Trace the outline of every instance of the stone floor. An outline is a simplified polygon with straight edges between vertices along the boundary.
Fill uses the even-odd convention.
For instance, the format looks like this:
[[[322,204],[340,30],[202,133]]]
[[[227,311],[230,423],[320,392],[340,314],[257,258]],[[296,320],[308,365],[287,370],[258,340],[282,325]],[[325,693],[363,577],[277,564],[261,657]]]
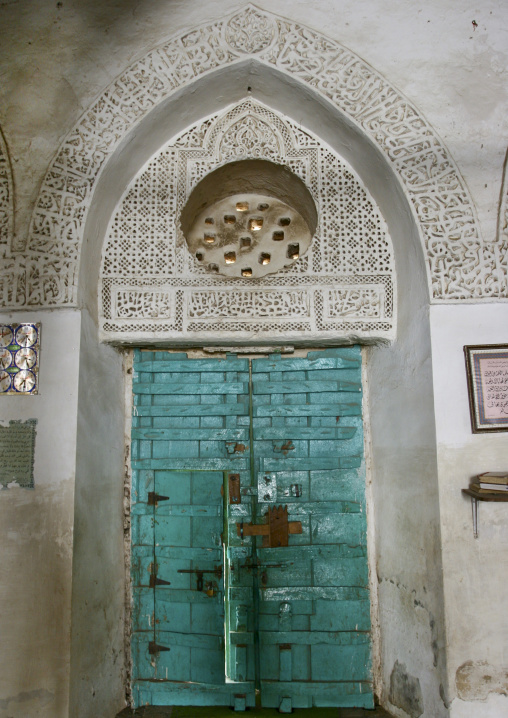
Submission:
[[[233,718],[234,715],[239,716],[245,715],[245,718],[274,718],[282,715],[275,709],[248,709],[245,714],[235,713],[231,708],[217,707],[181,707],[148,707],[140,708],[134,711],[128,708],[118,714],[117,718]],[[324,708],[303,709],[295,710],[293,715],[303,718],[390,718],[390,714],[378,706],[375,710]]]

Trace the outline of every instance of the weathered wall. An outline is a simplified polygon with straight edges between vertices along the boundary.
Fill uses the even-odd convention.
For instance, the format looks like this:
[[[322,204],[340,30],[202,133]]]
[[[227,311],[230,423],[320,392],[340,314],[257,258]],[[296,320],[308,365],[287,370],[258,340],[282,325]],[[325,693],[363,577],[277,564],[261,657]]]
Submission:
[[[74,523],[70,696],[70,717],[75,718],[110,718],[125,705],[125,663],[123,625],[125,594],[125,575],[123,529],[124,455],[124,404],[122,355],[111,347],[97,343],[97,329],[87,312],[83,309],[81,333]]]
[[[2,420],[37,418],[34,472],[35,489],[11,488],[0,491],[1,560],[0,565],[0,633],[1,637],[0,664],[0,718],[58,718],[69,715],[70,633],[73,517],[80,334],[80,312],[63,310],[50,312],[26,312],[1,316],[0,321],[40,321],[42,338],[40,366],[40,393],[35,396],[3,396],[0,406]]]
[[[473,193],[486,236],[493,235],[496,223],[492,197],[497,196],[506,141],[501,141],[508,105],[506,76],[508,39],[507,6],[502,0],[487,0],[482,3],[429,0],[417,7],[402,0],[321,0],[311,6],[302,0],[259,0],[257,6],[304,23],[350,47],[412,100],[445,141]],[[17,201],[17,235],[21,245],[26,237],[26,226],[43,176],[62,139],[92,100],[130,63],[167,38],[193,26],[212,21],[243,6],[236,0],[170,2],[161,0],[67,0],[57,3],[34,0],[30,3],[6,2],[1,7],[2,32],[9,40],[0,46],[0,120],[13,162]]]
[[[431,307],[432,362],[433,366],[442,540],[449,681],[452,718],[495,718],[508,714],[508,617],[506,613],[506,589],[508,573],[508,505],[480,503],[479,512],[479,539],[473,537],[470,499],[461,495],[461,489],[468,486],[472,477],[482,472],[492,470],[506,470],[508,466],[508,442],[506,433],[472,434],[470,422],[463,345],[508,343],[508,307],[505,303],[479,306],[449,306]]]
[[[507,327],[505,307],[431,307],[435,404],[433,408],[427,307],[421,275],[413,269],[422,265],[410,219],[405,217],[397,232],[390,226],[396,248],[400,291],[400,340],[394,347],[372,349],[369,361],[374,469],[373,475],[379,580],[383,699],[400,715],[445,716],[446,684],[439,553],[440,529],[443,543],[449,686],[453,718],[496,718],[506,712],[506,628],[502,615],[506,565],[506,512],[503,506],[480,507],[480,540],[472,540],[469,505],[458,490],[478,471],[508,466],[505,436],[471,436],[461,344],[502,341],[500,327]],[[86,475],[97,463],[85,454],[98,448],[88,429],[93,406],[84,385],[103,360],[114,357],[106,351],[94,358],[93,328],[84,319],[82,370],[79,366],[80,321],[78,312],[25,313],[22,319],[44,321],[40,397],[2,397],[0,407],[5,418],[39,418],[34,492],[12,489],[0,495],[0,519],[4,534],[0,579],[2,645],[0,709],[0,718],[62,718],[77,715],[68,708],[70,672],[70,605],[78,385],[83,406],[79,421],[77,492],[74,591],[75,597],[71,699],[93,706],[93,688],[103,711],[113,711],[119,696],[119,667],[108,662],[109,689],[93,662],[105,645],[98,642],[82,653],[85,626],[111,630],[111,646],[119,649],[118,617],[107,611],[103,619],[94,608],[118,604],[118,566],[89,607],[82,605],[82,594],[96,578],[87,572],[96,551],[106,551],[105,566],[114,563],[120,537],[107,527],[89,546],[79,538],[92,535],[104,513],[88,514],[91,494],[118,466],[118,422],[109,437],[116,451],[90,485]],[[482,3],[429,0],[421,7],[402,0],[322,0],[312,5],[302,0],[259,0],[258,6],[291,18],[349,46],[410,98],[443,138],[471,190],[485,237],[494,238],[502,165],[506,147],[508,7],[502,0],[487,0]],[[93,99],[130,63],[173,34],[220,17],[243,5],[233,0],[172,2],[165,0],[77,0],[17,2],[0,3],[0,22],[6,42],[0,43],[0,120],[12,161],[15,185],[17,247],[25,244],[29,219],[41,181],[60,142]],[[104,506],[114,506],[114,521],[118,522],[118,485],[109,484]],[[108,387],[118,399],[118,381],[106,372]],[[370,188],[383,207],[383,182]],[[104,416],[119,419],[116,399],[112,412],[104,407]],[[491,608],[488,617],[477,610],[486,600]],[[434,410],[437,424],[438,464],[435,457]]]
[[[394,345],[369,348],[367,365],[371,444],[371,485],[375,536],[376,587],[378,595],[381,675],[379,689],[381,702],[398,716],[443,718],[448,714],[442,698],[446,696],[446,683],[438,495],[428,309],[422,255],[415,241],[411,241],[411,225],[404,223],[402,213],[401,220],[392,232],[396,248],[399,300],[398,340]]]

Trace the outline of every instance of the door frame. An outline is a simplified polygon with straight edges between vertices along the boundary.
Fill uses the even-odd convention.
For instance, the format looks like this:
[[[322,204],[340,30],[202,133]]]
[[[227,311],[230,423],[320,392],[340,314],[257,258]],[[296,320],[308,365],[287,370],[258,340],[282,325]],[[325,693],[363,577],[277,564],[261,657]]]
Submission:
[[[372,455],[370,443],[370,422],[368,402],[368,380],[366,354],[368,348],[361,346],[362,366],[363,407],[362,411],[364,439],[365,475],[365,503],[367,515],[367,557],[369,569],[369,586],[371,613],[371,637],[373,690],[377,695],[376,684],[379,679],[380,656],[377,585],[375,578],[375,556],[372,495],[372,480],[371,471]],[[125,433],[127,446],[125,480],[126,497],[130,498],[132,486],[131,451],[131,440],[130,435],[132,415],[132,397],[133,349],[127,351],[124,369],[126,377],[125,390],[127,412]],[[212,354],[200,349],[170,349],[164,347],[159,350],[170,353],[178,353],[185,351],[189,359],[209,358],[213,356],[218,359],[226,353]],[[277,351],[278,347],[267,347],[265,351],[253,351],[249,348],[240,349],[238,356],[248,358],[257,358],[265,356],[273,351]],[[126,562],[130,567],[131,546],[130,520],[126,522],[128,527],[124,534],[126,549]],[[127,650],[130,657],[130,644],[132,633],[132,614],[130,611],[127,617],[128,628],[125,633]],[[126,606],[131,606],[132,590],[132,579],[129,569],[126,584]],[[310,347],[305,349],[301,348],[291,351],[291,356],[306,357],[309,352],[319,352],[318,348]],[[126,500],[125,505],[126,518],[130,519],[130,501]],[[148,346],[145,351],[157,351],[156,347]],[[230,352],[235,353],[240,348],[231,346]]]

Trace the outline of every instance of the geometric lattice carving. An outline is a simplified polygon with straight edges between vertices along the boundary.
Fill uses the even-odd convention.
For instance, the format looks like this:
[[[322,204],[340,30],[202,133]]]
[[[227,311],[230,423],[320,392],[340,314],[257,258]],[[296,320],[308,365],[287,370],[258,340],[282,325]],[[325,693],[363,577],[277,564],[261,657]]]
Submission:
[[[163,147],[135,177],[125,192],[112,219],[102,254],[100,319],[103,336],[112,340],[135,341],[155,332],[159,337],[187,339],[191,341],[216,341],[218,333],[231,340],[249,340],[255,331],[258,338],[275,332],[292,340],[326,339],[354,335],[362,337],[392,337],[394,332],[394,263],[392,247],[384,221],[373,200],[349,166],[315,136],[261,104],[248,98],[221,114],[217,114],[190,127]],[[249,279],[211,275],[188,247],[180,227],[179,216],[195,186],[214,169],[253,156],[288,166],[310,191],[319,216],[314,239],[305,255],[293,264],[269,275]]]
[[[446,148],[414,106],[380,75],[350,50],[312,30],[249,5],[232,16],[181,34],[155,49],[126,69],[85,113],[61,145],[42,185],[33,215],[27,252],[5,261],[0,278],[0,298],[5,305],[75,305],[77,297],[77,264],[82,243],[84,222],[100,170],[132,127],[162,102],[198,77],[249,57],[274,68],[326,98],[363,131],[384,154],[399,177],[412,204],[419,227],[428,268],[432,301],[456,301],[508,296],[506,273],[497,241],[483,243],[469,192]],[[276,161],[281,136],[272,133],[272,161]],[[250,143],[250,129],[246,121],[244,129],[245,147]]]

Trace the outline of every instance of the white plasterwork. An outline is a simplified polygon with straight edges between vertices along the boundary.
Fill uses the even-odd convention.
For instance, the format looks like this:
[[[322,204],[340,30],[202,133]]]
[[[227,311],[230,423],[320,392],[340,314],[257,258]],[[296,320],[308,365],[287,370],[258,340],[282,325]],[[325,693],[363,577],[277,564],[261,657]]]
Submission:
[[[128,185],[110,222],[101,262],[99,320],[103,339],[122,342],[170,339],[197,342],[216,341],[219,331],[223,338],[248,341],[255,331],[258,340],[273,335],[300,342],[356,337],[367,339],[392,339],[395,335],[395,270],[392,243],[379,208],[349,165],[318,138],[250,97],[223,112],[193,125],[160,149]],[[190,251],[178,220],[191,192],[204,176],[223,165],[253,156],[287,166],[307,185],[318,210],[318,225],[310,247],[296,262],[269,275],[251,279],[214,274]]]
[[[2,133],[0,129],[0,255],[2,259],[5,257],[12,240],[13,226],[13,202],[12,179],[11,168],[6,144]]]
[[[231,17],[192,30],[170,40],[132,65],[103,92],[65,139],[44,180],[32,218],[27,252],[5,259],[1,277],[4,289],[1,300],[7,306],[38,306],[75,305],[77,301],[77,272],[85,220],[99,174],[121,141],[139,121],[180,88],[199,77],[251,56],[313,89],[334,104],[380,148],[402,182],[418,222],[427,264],[431,300],[435,302],[504,298],[508,296],[506,273],[496,241],[483,242],[470,194],[446,148],[417,109],[373,69],[347,48],[308,28],[248,5]]]

